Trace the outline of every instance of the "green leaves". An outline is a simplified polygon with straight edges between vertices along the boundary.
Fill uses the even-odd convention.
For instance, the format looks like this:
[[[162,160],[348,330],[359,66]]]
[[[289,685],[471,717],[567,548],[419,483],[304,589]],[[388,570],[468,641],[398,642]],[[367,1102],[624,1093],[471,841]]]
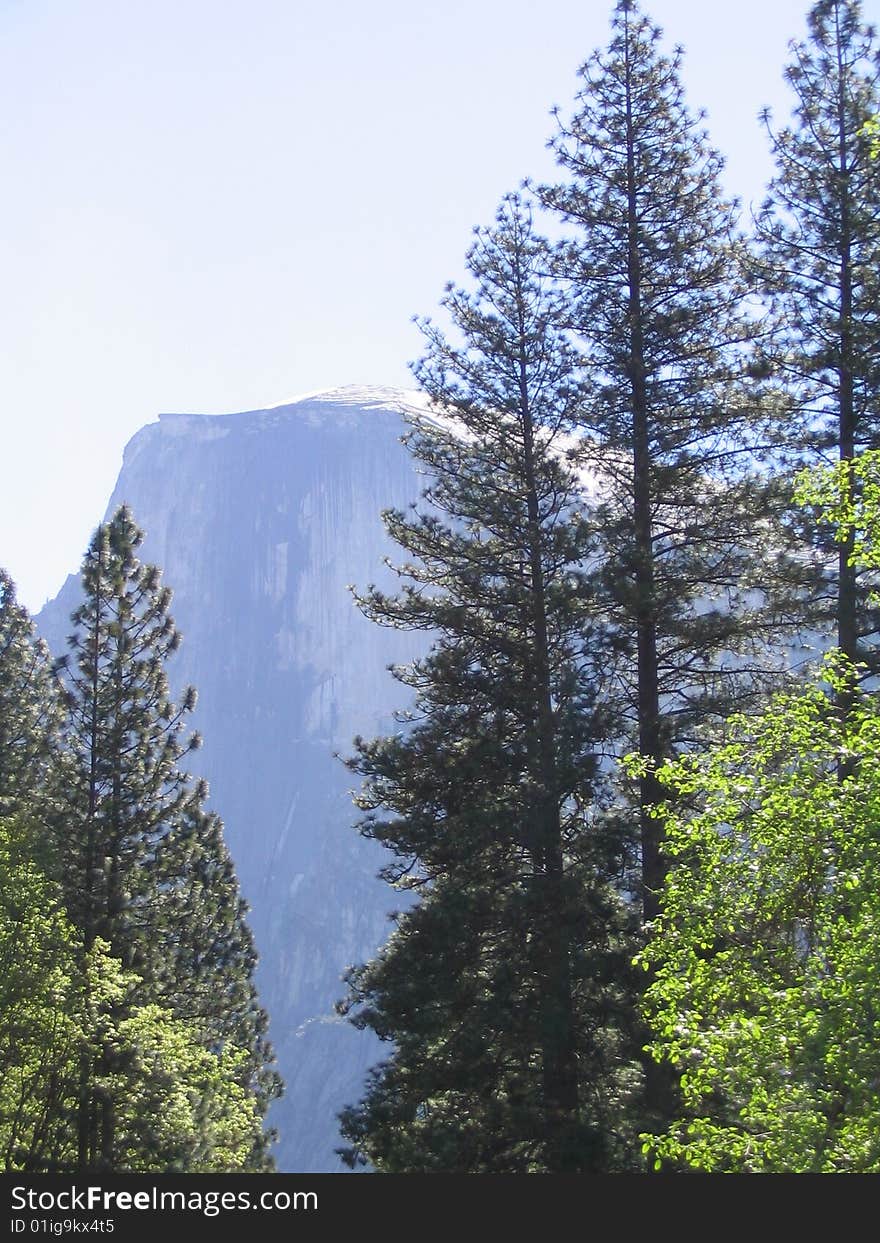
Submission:
[[[64,912],[61,889],[33,861],[41,839],[33,826],[21,819],[0,821],[0,1163],[5,1170],[53,1171],[77,1167],[77,1115],[82,1069],[88,1066],[94,1098],[114,1103],[113,1169],[120,1172],[221,1172],[249,1168],[261,1131],[260,1103],[248,1086],[250,1053],[229,1043],[207,1048],[201,1024],[178,1019],[168,1007],[138,1003],[145,982],[126,969],[99,937],[84,955],[81,939]]]
[[[867,450],[854,458],[841,461],[832,466],[818,467],[800,473],[795,482],[795,501],[814,510],[817,521],[830,527],[837,542],[847,546],[850,564],[863,570],[880,570],[880,450]]]
[[[22,818],[0,820],[0,1162],[5,1169],[51,1169],[70,1153],[72,1130],[68,1111],[74,1091],[75,1060],[83,1034],[75,988],[75,935],[63,911],[60,892],[34,860],[41,851],[39,830]]]
[[[880,1149],[874,1140],[880,1117],[871,1084],[880,1072],[880,941],[880,842],[876,828],[880,811],[880,713],[873,696],[857,695],[845,720],[834,707],[833,692],[852,687],[854,673],[843,658],[834,655],[808,688],[774,698],[764,714],[731,720],[725,742],[660,770],[658,776],[672,796],[688,795],[689,807],[664,811],[664,827],[673,861],[663,896],[663,914],[639,961],[652,973],[645,1005],[654,1035],[651,1053],[680,1070],[685,1112],[661,1138],[645,1138],[651,1152],[705,1170],[874,1171],[880,1168]]]
[[[827,1172],[880,1171],[876,1085],[880,1066],[880,719],[876,695],[858,690],[861,672],[839,652],[827,656],[811,685],[774,698],[766,711],[755,717],[737,716],[728,723],[723,741],[659,770],[658,778],[677,801],[662,810],[672,865],[663,895],[663,915],[639,961],[652,975],[645,1005],[654,1036],[651,1054],[679,1069],[686,1114],[645,1144],[659,1162],[670,1158],[704,1170]],[[798,493],[850,548],[853,565],[876,569],[880,510],[877,454],[869,451],[854,460],[799,476]]]

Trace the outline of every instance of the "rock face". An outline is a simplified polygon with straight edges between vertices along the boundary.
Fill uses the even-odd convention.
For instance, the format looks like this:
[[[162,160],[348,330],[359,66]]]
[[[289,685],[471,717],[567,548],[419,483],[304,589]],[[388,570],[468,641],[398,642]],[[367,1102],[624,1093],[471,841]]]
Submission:
[[[388,581],[382,557],[394,553],[381,525],[380,510],[416,500],[420,481],[400,440],[403,414],[419,397],[394,391],[348,389],[309,397],[272,409],[220,416],[164,415],[132,437],[108,512],[127,501],[146,536],[141,557],[162,567],[184,643],[167,670],[174,690],[192,682],[200,692],[195,721],[205,740],[190,766],[210,782],[212,806],[222,815],[260,956],[258,982],[287,1091],[271,1117],[280,1134],[276,1157],[281,1171],[339,1171],[337,1112],[360,1097],[366,1068],[382,1058],[383,1047],[333,1014],[345,967],[369,957],[387,935],[396,895],[375,878],[383,854],[355,832],[351,790],[357,780],[333,755],[350,753],[352,737],[394,730],[393,712],[406,704],[406,692],[386,670],[425,649],[425,638],[382,629],[360,616],[346,585]],[[78,594],[74,576],[37,619],[40,631],[60,654]]]

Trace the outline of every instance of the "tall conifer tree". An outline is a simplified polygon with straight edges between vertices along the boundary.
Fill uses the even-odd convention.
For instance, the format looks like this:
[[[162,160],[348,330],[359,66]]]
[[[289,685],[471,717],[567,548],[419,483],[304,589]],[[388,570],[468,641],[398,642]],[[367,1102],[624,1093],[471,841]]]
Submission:
[[[57,831],[70,916],[81,933],[84,965],[99,938],[139,983],[128,1004],[161,1006],[190,1025],[208,1049],[234,1046],[249,1055],[238,1067],[242,1082],[256,1097],[262,1112],[279,1089],[265,1037],[266,1018],[258,1003],[252,977],[256,956],[218,818],[205,811],[206,783],[193,780],[179,764],[199,740],[183,726],[196,701],[191,687],[177,708],[170,699],[164,665],[181,641],[168,610],[171,596],[155,567],[141,564],[135,555],[143,537],[125,506],[94,535],[82,571],[83,602],[75,613],[65,678],[69,705],[67,797],[58,814]],[[113,1068],[87,1050],[81,1067],[79,1164],[82,1169],[110,1163],[114,1151],[115,1101],[93,1085],[112,1076]],[[265,1137],[259,1138],[250,1161],[258,1169],[265,1161]]]
[[[759,616],[745,604],[751,569],[761,563],[763,588],[772,557],[759,547],[760,507],[751,478],[754,410],[742,380],[744,351],[751,329],[742,312],[744,291],[734,206],[724,201],[719,186],[720,160],[685,105],[679,75],[681,51],[668,58],[660,50],[660,33],[630,0],[618,0],[608,49],[594,54],[582,68],[574,116],[561,123],[552,146],[568,180],[539,190],[543,202],[571,226],[556,258],[571,294],[570,321],[595,384],[578,409],[585,459],[595,470],[599,490],[593,518],[602,566],[595,577],[598,602],[607,619],[618,676],[618,734],[645,758],[638,795],[643,917],[654,919],[664,871],[659,823],[651,813],[662,796],[652,770],[692,736],[695,726],[730,707],[731,697],[750,689],[749,673],[760,669]]]
[[[880,113],[880,56],[871,29],[863,23],[859,0],[819,0],[808,13],[809,41],[792,44],[792,59],[784,75],[796,98],[791,126],[775,133],[767,120],[778,171],[756,224],[761,249],[757,271],[772,306],[775,330],[765,346],[770,364],[787,389],[793,414],[790,441],[803,462],[851,461],[860,451],[880,444],[880,170],[866,125]],[[876,607],[870,608],[865,577],[853,562],[852,534],[836,545],[825,535],[825,586],[814,587],[814,606],[804,603],[810,624],[833,626],[837,644],[851,660],[862,661],[870,655],[864,641],[880,629]]]
[[[24,607],[18,603],[13,582],[5,571],[0,570],[0,816],[24,813],[39,814],[38,809],[48,799],[63,707],[48,650],[35,635],[33,623]]]
[[[491,230],[479,230],[467,262],[477,287],[473,295],[450,287],[444,302],[458,335],[453,342],[427,321],[428,351],[415,372],[436,414],[415,424],[408,445],[430,479],[421,511],[386,513],[388,531],[405,553],[399,595],[372,590],[359,603],[380,624],[423,630],[437,637],[428,657],[394,672],[417,695],[407,732],[359,744],[352,768],[367,778],[360,805],[369,812],[360,829],[398,856],[385,875],[421,899],[398,917],[396,932],[376,960],[352,973],[348,1005],[356,1022],[395,1042],[394,1054],[373,1073],[365,1099],[342,1115],[350,1162],[367,1158],[383,1171],[499,1172],[620,1168],[629,1159],[619,1117],[621,1095],[628,1091],[626,1037],[617,1023],[627,966],[625,915],[611,883],[618,860],[613,844],[591,833],[591,804],[596,779],[594,661],[582,566],[590,550],[577,480],[564,455],[582,395],[574,379],[575,361],[558,326],[561,300],[546,276],[546,246],[533,234],[529,210],[510,196]]]

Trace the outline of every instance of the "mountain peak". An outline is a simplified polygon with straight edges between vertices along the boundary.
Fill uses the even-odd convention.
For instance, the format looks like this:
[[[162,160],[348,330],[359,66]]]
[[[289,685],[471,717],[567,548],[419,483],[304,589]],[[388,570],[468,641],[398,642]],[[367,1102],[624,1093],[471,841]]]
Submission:
[[[317,390],[298,395],[285,402],[279,403],[268,409],[279,409],[311,402],[336,405],[348,405],[362,407],[412,407],[423,409],[427,404],[427,397],[417,390],[409,390],[391,386],[365,385],[350,384],[329,389]]]
[[[317,390],[297,395],[285,401],[268,406],[239,411],[209,414],[193,412],[161,412],[157,418],[166,425],[169,420],[196,422],[201,421],[238,420],[244,417],[268,418],[274,420],[287,414],[303,414],[321,407],[360,409],[389,409],[399,412],[427,413],[430,401],[422,392],[389,386],[348,385],[329,389]]]

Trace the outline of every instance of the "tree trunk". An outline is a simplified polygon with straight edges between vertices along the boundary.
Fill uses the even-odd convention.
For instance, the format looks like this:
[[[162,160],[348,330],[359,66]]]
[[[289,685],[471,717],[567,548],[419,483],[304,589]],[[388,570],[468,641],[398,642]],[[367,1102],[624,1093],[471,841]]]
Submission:
[[[519,378],[528,523],[529,580],[532,607],[534,716],[536,724],[540,797],[536,809],[536,838],[539,875],[539,914],[543,984],[542,1011],[542,1083],[546,1129],[547,1165],[552,1172],[578,1172],[582,1160],[579,1148],[579,1096],[570,959],[571,947],[567,921],[556,754],[556,743],[551,684],[545,585],[535,463],[534,430],[529,396],[524,301],[518,298],[520,342]]]
[[[856,439],[853,364],[853,319],[852,232],[850,216],[850,193],[848,185],[848,159],[844,88],[844,71],[840,33],[838,29],[837,51],[838,75],[838,164],[840,202],[840,328],[838,372],[839,421],[839,458],[849,463],[855,455]],[[856,570],[852,562],[854,537],[851,530],[839,547],[838,582],[838,646],[851,661],[858,660],[858,642],[856,596]]]
[[[635,142],[629,77],[626,88],[628,274],[630,353],[629,367],[632,405],[634,562],[637,639],[637,699],[639,752],[650,764],[640,781],[640,822],[643,919],[652,921],[659,912],[659,895],[664,876],[659,827],[650,812],[662,797],[653,769],[664,758],[661,745],[656,623],[654,589],[654,557],[652,531],[651,465],[648,403],[645,375],[640,251],[638,234]]]

